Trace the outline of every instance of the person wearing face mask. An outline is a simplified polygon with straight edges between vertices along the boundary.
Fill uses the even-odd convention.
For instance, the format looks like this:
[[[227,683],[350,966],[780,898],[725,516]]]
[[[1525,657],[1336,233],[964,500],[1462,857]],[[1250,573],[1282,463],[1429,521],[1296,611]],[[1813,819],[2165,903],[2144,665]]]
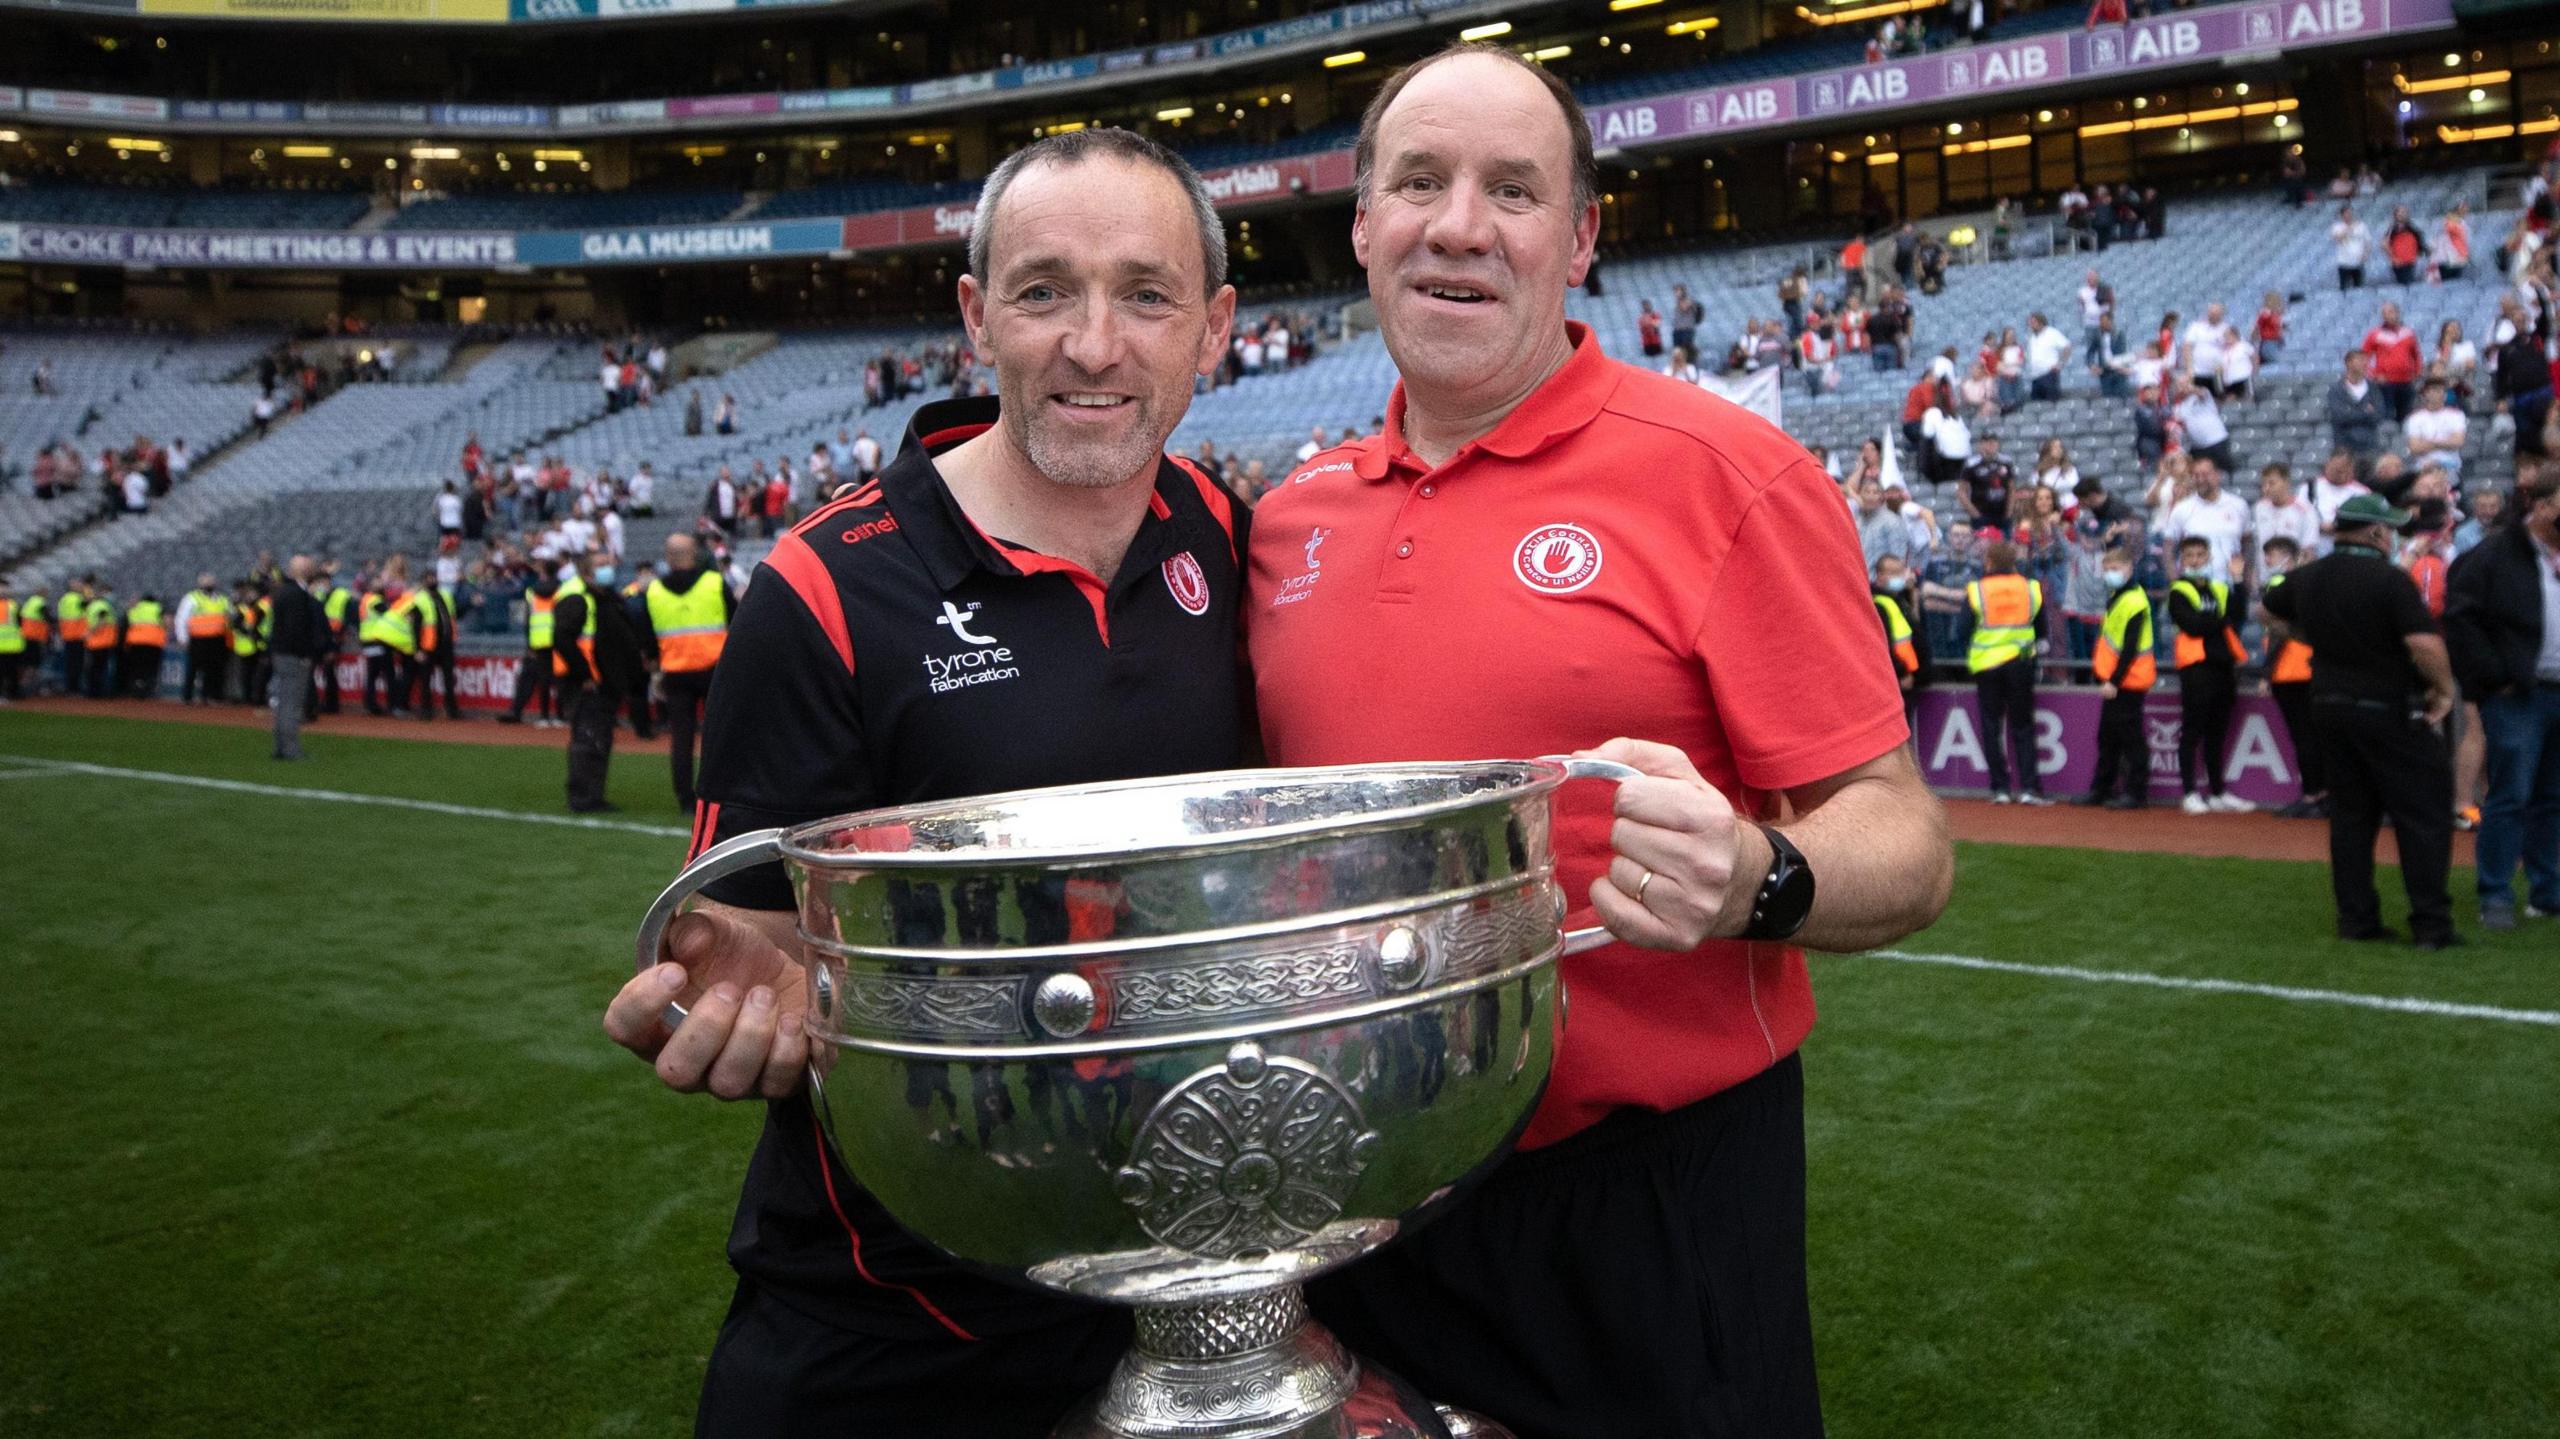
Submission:
[[[1888,554],[1875,562],[1873,599],[1903,697],[1907,725],[1916,718],[1917,680],[1922,668],[1909,609],[1910,576],[1903,557]]]
[[[554,654],[562,669],[562,708],[569,712],[571,732],[567,753],[567,804],[573,813],[604,813],[618,809],[604,798],[617,712],[625,699],[646,683],[645,665],[632,621],[613,587],[618,576],[610,555],[596,552],[585,557],[583,577],[575,560],[565,567],[553,610],[557,637]]]
[[[2034,671],[2044,604],[2043,585],[2018,573],[2018,550],[2007,542],[1993,542],[1985,553],[1985,577],[1965,587],[1967,603],[1975,622],[1966,662],[1976,684],[1981,732],[1994,804],[2046,805],[2052,802],[2043,794],[2035,737]]]
[[[2188,814],[2249,812],[2255,805],[2226,791],[2223,773],[2225,748],[2236,694],[2236,669],[2247,657],[2237,633],[2236,616],[2244,610],[2245,587],[2237,582],[2245,572],[2245,556],[2233,556],[2230,581],[2214,578],[2211,542],[2191,534],[2178,543],[2179,578],[2170,585],[2169,615],[2178,632],[2172,652],[2180,683],[2181,729],[2179,747],[2183,807]]]
[[[2105,550],[2101,573],[2110,592],[2094,656],[2094,672],[2103,693],[2096,764],[2091,791],[2074,799],[2075,804],[2119,810],[2144,808],[2149,788],[2148,748],[2142,724],[2145,701],[2156,680],[2155,633],[2151,597],[2134,579],[2134,552],[2120,543]]]
[[[2375,838],[2382,818],[2390,820],[2410,907],[2409,934],[2412,944],[2430,952],[2458,944],[2447,886],[2451,855],[2453,782],[2450,751],[2442,727],[2457,697],[2448,648],[2414,581],[2391,560],[2395,536],[2412,517],[2376,495],[2357,495],[2341,505],[2334,523],[2334,552],[2294,571],[2265,597],[2266,612],[2313,647],[2310,709],[2328,772],[2332,883],[2340,938],[2363,941],[2395,937],[2382,923],[2373,879]]]

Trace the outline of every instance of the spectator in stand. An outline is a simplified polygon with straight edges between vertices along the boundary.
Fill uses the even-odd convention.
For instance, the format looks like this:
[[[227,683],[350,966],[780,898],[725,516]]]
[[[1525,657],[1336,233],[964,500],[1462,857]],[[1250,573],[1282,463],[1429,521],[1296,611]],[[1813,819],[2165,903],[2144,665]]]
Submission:
[[[2178,632],[2173,657],[2179,673],[2181,720],[2179,761],[2184,810],[2192,816],[2212,812],[2248,812],[2256,806],[2225,790],[2224,756],[2236,688],[2237,667],[2246,657],[2237,633],[2238,617],[2246,612],[2246,586],[2236,583],[2246,572],[2247,558],[2235,552],[2227,570],[2230,580],[2216,577],[2210,542],[2201,535],[2187,535],[2176,543],[2180,577],[2170,588],[2169,615]]]
[[[443,482],[432,506],[439,547],[459,543],[462,533],[462,499],[453,481]]]
[[[2392,269],[2394,283],[2405,286],[2416,282],[2420,263],[2425,258],[2426,246],[2424,237],[2412,221],[2406,205],[2395,206],[2383,239],[2385,256]]]
[[[2467,419],[2463,411],[2446,404],[2446,387],[2442,381],[2431,379],[2422,386],[2420,407],[2409,414],[2403,425],[2409,457],[2423,468],[2430,464],[2440,467],[2450,479],[2459,479],[2467,435]]]
[[[1899,288],[1888,287],[1879,302],[1868,315],[1865,328],[1876,371],[1902,368],[1905,346],[1911,342],[1911,309]]]
[[[2497,530],[2505,507],[2505,493],[2494,486],[2482,486],[2471,495],[2468,502],[2469,516],[2456,527],[2454,538],[2454,552],[2457,559],[2477,547]]]
[[[1673,345],[1669,361],[1661,371],[1667,376],[1684,383],[1703,386],[1706,377],[1695,363],[1689,350],[1685,346]]]
[[[2427,380],[2444,384],[2449,400],[2458,407],[2466,406],[2472,395],[2472,383],[2477,374],[2479,362],[2477,348],[2464,338],[2461,322],[2449,319],[2443,322],[2434,350],[2425,372]]]
[[[1805,378],[1809,396],[1818,396],[1836,389],[1839,382],[1836,362],[1838,347],[1832,322],[1826,318],[1817,325],[1802,329],[1797,337],[1798,361]]]
[[[1866,354],[1871,352],[1871,342],[1868,327],[1870,314],[1862,299],[1851,297],[1842,304],[1838,313],[1842,350],[1848,354]]]
[[[2029,395],[2040,402],[2060,400],[2062,392],[2062,366],[2074,347],[2057,327],[2051,326],[2041,312],[2032,312],[2028,318],[2029,331],[2025,348],[2025,368]]]
[[[1915,455],[1922,453],[1926,442],[1923,423],[1926,416],[1932,409],[1949,410],[1954,409],[1954,400],[1945,383],[1932,373],[1923,372],[1906,391],[1901,412],[1901,433],[1904,441],[1914,447]]]
[[[2001,414],[1997,381],[1983,361],[1978,358],[1972,362],[1969,374],[1955,387],[1955,399],[1960,412],[1972,421],[1981,422],[1997,421]]]
[[[2271,364],[2280,359],[2286,338],[2287,319],[2284,299],[2278,291],[2267,291],[2254,321],[2252,338],[2255,342],[2261,364]]]
[[[2502,931],[2516,924],[2515,870],[2522,863],[2527,885],[2524,914],[2540,919],[2560,915],[2560,759],[2560,627],[2560,472],[2546,461],[2519,466],[2516,513],[2453,572],[2443,625],[2451,664],[2465,694],[2476,700],[2486,749],[2485,796],[2476,845],[2476,882],[2483,928]]]
[[[2162,402],[2161,387],[2155,382],[2142,385],[2137,392],[2136,402],[2131,412],[2134,452],[2138,464],[2146,471],[2154,469],[2171,450],[2170,411]]]
[[[1638,321],[1640,352],[1649,360],[1660,359],[1664,349],[1661,317],[1649,299],[1641,300]]]
[[[1691,295],[1686,284],[1675,283],[1673,291],[1671,342],[1675,350],[1687,350],[1693,357],[1696,353],[1696,332],[1703,319],[1703,305]]]
[[[2221,467],[2199,452],[2191,460],[2192,493],[2171,508],[2164,527],[2165,538],[2180,546],[2191,540],[2203,542],[2208,548],[2207,561],[2213,575],[2229,572],[2234,558],[2246,559],[2253,516],[2251,505],[2223,488]],[[2246,567],[2232,573],[2234,578],[2246,578]]]
[[[2371,230],[2355,215],[2351,205],[2342,205],[2329,231],[2340,290],[2362,288],[2364,281],[2364,271],[2372,245]]]
[[[2399,304],[2387,301],[2382,305],[2379,323],[2366,334],[2361,346],[2371,357],[2371,375],[2382,393],[2387,418],[2395,425],[2404,422],[2413,407],[2423,368],[2417,333],[2403,322]]]
[[[2081,479],[2072,487],[2073,502],[2064,512],[2064,538],[2070,554],[2062,601],[2070,656],[2076,661],[2088,660],[2094,651],[2108,599],[2116,587],[2104,574],[2106,555],[2121,546],[2139,550],[2144,526],[2130,506],[2108,493],[2103,481],[2093,476]]]
[[[1951,658],[1963,649],[1970,622],[1966,606],[1967,586],[1983,576],[1982,557],[1983,543],[1969,520],[1960,516],[1949,523],[1940,542],[1921,561],[1920,597],[1923,622],[1923,656]]]
[[[2438,279],[2450,283],[2463,278],[2469,266],[2471,249],[2468,200],[2457,200],[2452,208],[2440,220],[2439,231],[2431,251]]]
[[[1909,561],[1915,558],[1909,528],[1901,515],[1885,506],[1883,486],[1878,479],[1870,478],[1860,481],[1857,492],[1856,525],[1867,568],[1872,572],[1878,560],[1889,555]]]
[[[2076,293],[2083,327],[2082,350],[2089,355],[2092,368],[2096,366],[2100,332],[2105,317],[2114,305],[2114,291],[2101,279],[2098,271],[2093,268],[2085,272],[2083,281]]]
[[[1976,440],[1978,452],[1966,462],[1961,472],[1967,506],[1978,527],[1992,530],[2008,523],[2010,494],[2016,483],[2015,467],[2000,452],[2001,440],[1997,434],[1983,434]]]
[[[2321,552],[2321,516],[2310,500],[2292,487],[2288,466],[2280,462],[2266,464],[2260,472],[2260,497],[2250,508],[2249,528],[2262,546],[2280,539],[2294,545],[2296,554],[2308,558]]]
[[[2101,395],[2111,398],[2124,398],[2132,393],[2132,373],[2136,360],[2127,348],[2111,307],[2101,312],[2091,343],[2088,362],[2097,379]]]
[[[646,518],[654,515],[654,492],[656,480],[650,462],[641,461],[625,487],[625,498],[628,511],[633,517]]]
[[[2114,25],[2127,23],[2128,17],[2126,0],[2092,0],[2084,27],[2092,31],[2102,24]]]
[[[1923,417],[1922,426],[1925,442],[1921,455],[1923,477],[1935,485],[1942,485],[1961,478],[1972,457],[1973,443],[1969,427],[1959,412],[1933,404]],[[1942,382],[1938,391],[1942,400],[1948,398]]]
[[[2382,427],[2387,417],[2387,404],[2378,386],[2370,378],[2371,355],[2365,348],[2356,348],[2344,353],[2342,377],[2329,388],[2325,400],[2325,410],[2335,446],[2353,456],[2359,466],[2369,461],[2382,448]]]
[[[2189,384],[2219,397],[2222,367],[2226,348],[2236,341],[2236,333],[2228,323],[2224,306],[2216,302],[2209,305],[2204,315],[2188,324],[2178,338],[2180,368]]]
[[[2230,448],[2230,435],[2217,402],[2212,395],[2204,390],[2189,386],[2181,389],[2171,413],[2183,438],[2185,450],[2198,458],[2211,461],[2224,470],[2237,469],[2237,463]]]
[[[149,486],[146,474],[139,467],[126,470],[121,483],[123,514],[135,516],[147,514],[149,509]]]
[[[721,436],[731,436],[736,433],[738,424],[738,406],[734,395],[723,393],[715,415],[714,432]]]
[[[2005,414],[2023,407],[2027,400],[2026,359],[2025,349],[2014,327],[2005,327],[1998,338],[1994,373],[1998,389],[2000,406]]]
[[[706,493],[702,508],[702,517],[713,525],[725,539],[734,537],[741,514],[743,497],[728,465],[718,467],[714,480]]]

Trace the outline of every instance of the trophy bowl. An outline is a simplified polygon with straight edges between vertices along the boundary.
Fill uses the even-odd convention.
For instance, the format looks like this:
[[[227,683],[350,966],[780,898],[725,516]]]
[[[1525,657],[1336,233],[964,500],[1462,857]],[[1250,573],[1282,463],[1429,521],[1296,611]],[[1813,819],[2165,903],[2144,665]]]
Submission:
[[[1310,1321],[1300,1287],[1428,1218],[1506,1154],[1544,1091],[1561,1011],[1557,958],[1608,940],[1598,928],[1565,934],[1550,837],[1553,793],[1570,777],[1625,779],[1636,772],[1604,761],[1547,759],[1225,772],[1038,790],[886,809],[738,836],[700,855],[657,900],[639,934],[638,963],[658,963],[663,929],[694,890],[725,873],[780,860],[794,883],[813,1046],[810,1083],[823,1126],[842,1163],[902,1224],[958,1261],[988,1274],[1135,1308],[1137,1340],[1108,1386],[1054,1431],[1063,1438],[1500,1436],[1498,1424],[1430,1405]]]

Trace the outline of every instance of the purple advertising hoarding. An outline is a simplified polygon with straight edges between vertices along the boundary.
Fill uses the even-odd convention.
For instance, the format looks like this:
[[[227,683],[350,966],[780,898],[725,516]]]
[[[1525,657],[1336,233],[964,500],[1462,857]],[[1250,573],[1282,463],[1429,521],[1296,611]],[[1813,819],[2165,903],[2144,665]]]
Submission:
[[[2294,749],[2280,712],[2268,696],[2247,696],[2237,702],[2225,748],[2224,777],[2229,791],[2262,807],[2284,806],[2300,796]],[[1989,783],[1984,736],[1974,695],[1963,688],[1925,690],[1920,699],[1914,739],[1925,778],[1933,789],[1954,793],[1986,791]],[[2101,696],[2093,689],[2046,690],[2037,695],[2038,767],[2046,794],[2059,798],[2087,792],[2094,772]],[[2176,694],[2152,694],[2145,703],[2144,728],[2153,803],[2175,802],[2181,795],[2176,751],[2181,724]]]

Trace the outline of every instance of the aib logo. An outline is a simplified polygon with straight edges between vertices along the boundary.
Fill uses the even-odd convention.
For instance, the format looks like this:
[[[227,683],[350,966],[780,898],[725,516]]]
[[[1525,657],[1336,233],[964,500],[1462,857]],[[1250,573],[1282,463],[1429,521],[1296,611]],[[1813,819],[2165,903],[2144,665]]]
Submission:
[[[1600,571],[1603,556],[1600,544],[1591,532],[1575,524],[1552,524],[1532,531],[1519,544],[1512,559],[1515,575],[1532,590],[1545,594],[1558,595],[1575,592],[1590,584]]]
[[[935,622],[949,627],[958,638],[974,645],[987,646],[997,644],[997,639],[973,632],[969,627],[969,621],[979,606],[974,603],[965,611],[946,599],[941,606],[943,613]]]

